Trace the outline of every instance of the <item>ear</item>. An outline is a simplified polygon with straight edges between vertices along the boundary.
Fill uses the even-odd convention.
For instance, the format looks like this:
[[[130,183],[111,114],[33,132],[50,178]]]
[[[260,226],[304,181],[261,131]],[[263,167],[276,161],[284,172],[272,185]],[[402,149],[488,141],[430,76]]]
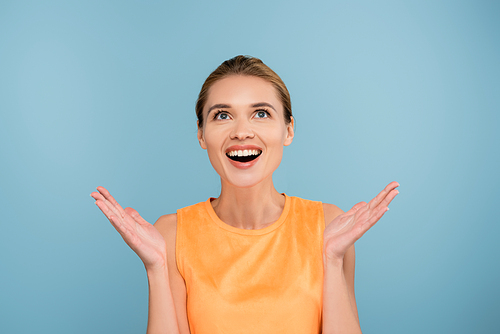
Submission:
[[[200,145],[202,149],[207,149],[206,144],[204,139],[204,135],[203,130],[199,125],[199,121],[197,121],[198,130],[197,133],[197,137]]]
[[[291,144],[293,140],[294,136],[294,119],[295,118],[291,117],[291,121],[287,126],[287,134],[284,142],[284,146],[287,146]]]

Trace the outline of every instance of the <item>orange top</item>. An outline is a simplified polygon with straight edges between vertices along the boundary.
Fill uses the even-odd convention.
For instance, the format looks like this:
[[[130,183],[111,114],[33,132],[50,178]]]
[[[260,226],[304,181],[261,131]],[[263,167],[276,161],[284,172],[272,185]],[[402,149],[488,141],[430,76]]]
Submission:
[[[271,225],[259,230],[247,230],[233,227],[221,221],[212,208],[211,199],[182,209],[177,211],[176,259],[178,268],[186,283],[187,295],[187,313],[191,334],[243,333],[262,334],[269,333],[304,334],[321,333],[323,268],[322,255],[324,223],[322,203],[286,196],[285,206],[279,219]]]

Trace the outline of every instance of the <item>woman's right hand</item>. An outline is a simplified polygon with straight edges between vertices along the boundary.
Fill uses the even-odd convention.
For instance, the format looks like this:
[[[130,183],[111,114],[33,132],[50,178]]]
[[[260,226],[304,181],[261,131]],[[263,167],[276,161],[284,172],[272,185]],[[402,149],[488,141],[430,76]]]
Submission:
[[[147,270],[165,269],[167,258],[164,238],[154,226],[143,219],[136,210],[128,207],[123,209],[104,187],[97,187],[98,192],[92,192],[91,195],[96,201],[95,203],[108,219],[129,246],[142,260]]]

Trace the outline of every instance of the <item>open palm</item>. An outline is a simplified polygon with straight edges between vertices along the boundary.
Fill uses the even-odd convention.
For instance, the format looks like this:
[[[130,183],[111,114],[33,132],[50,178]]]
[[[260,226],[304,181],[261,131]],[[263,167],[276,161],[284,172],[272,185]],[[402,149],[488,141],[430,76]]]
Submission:
[[[374,198],[369,203],[361,202],[355,205],[348,211],[338,216],[325,228],[324,235],[324,254],[327,260],[335,261],[339,260],[342,261],[343,257],[347,250],[356,241],[381,218],[388,209],[389,204],[399,192],[395,189],[400,185],[396,182],[392,182]]]
[[[91,196],[96,200],[96,204],[109,220],[132,250],[139,256],[147,268],[151,267],[164,266],[166,262],[166,253],[165,242],[162,236],[156,228],[141,217],[136,210],[129,208],[123,209],[104,187],[97,187],[98,192],[92,192]]]

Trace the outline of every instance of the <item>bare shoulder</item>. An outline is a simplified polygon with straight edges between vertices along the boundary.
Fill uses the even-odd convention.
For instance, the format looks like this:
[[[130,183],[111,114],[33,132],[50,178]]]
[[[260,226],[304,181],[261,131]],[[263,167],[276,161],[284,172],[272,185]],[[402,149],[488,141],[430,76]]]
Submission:
[[[169,214],[161,216],[155,223],[154,226],[159,230],[161,234],[165,237],[165,235],[173,230],[175,234],[175,232],[177,223],[177,214],[173,213],[175,214]]]
[[[323,207],[325,222],[325,226],[328,226],[332,220],[333,221],[337,216],[345,212],[335,205],[327,203],[322,203]]]
[[[160,233],[163,237],[166,243],[167,247],[167,254],[174,254],[175,252],[176,228],[177,230],[177,214],[169,214],[161,216],[154,224],[155,227]]]

